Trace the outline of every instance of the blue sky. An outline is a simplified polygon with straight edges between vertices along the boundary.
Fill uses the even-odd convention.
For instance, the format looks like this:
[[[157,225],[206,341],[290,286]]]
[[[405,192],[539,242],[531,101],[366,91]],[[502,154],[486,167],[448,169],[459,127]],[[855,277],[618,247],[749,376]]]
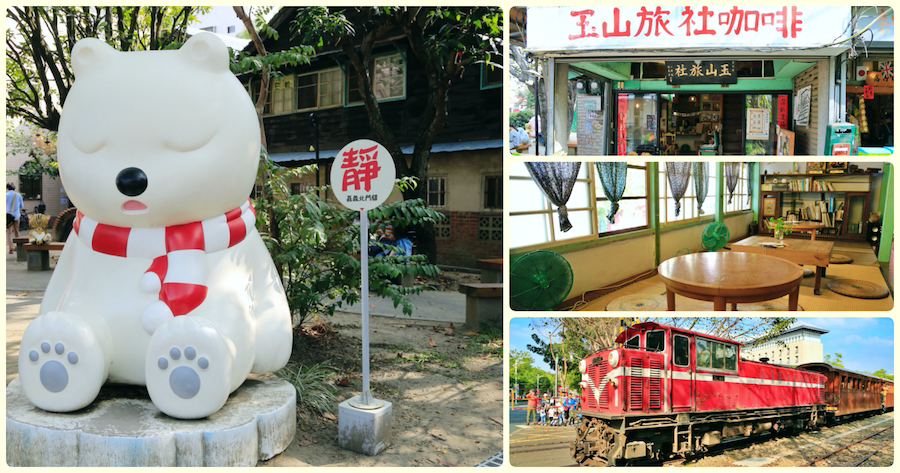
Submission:
[[[849,370],[873,372],[881,368],[892,374],[894,373],[894,326],[891,318],[867,318],[855,317],[849,318],[821,317],[800,318],[801,321],[829,330],[822,338],[824,354],[842,353],[843,365]],[[509,349],[527,351],[526,345],[532,342],[531,335],[533,331],[529,325],[532,318],[512,318],[509,327]],[[535,366],[549,371],[549,366],[535,356]]]

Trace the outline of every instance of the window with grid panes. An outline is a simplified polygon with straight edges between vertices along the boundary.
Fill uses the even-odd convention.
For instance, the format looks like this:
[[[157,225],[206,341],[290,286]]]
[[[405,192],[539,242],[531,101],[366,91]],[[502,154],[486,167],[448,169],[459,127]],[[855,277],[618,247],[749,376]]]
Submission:
[[[551,204],[531,178],[524,163],[516,162],[510,164],[509,190],[510,198],[508,203],[510,231],[510,248],[538,246],[546,244],[571,242],[596,236],[597,209],[593,191],[595,174],[590,163],[582,163],[571,196],[567,203],[568,217],[574,228],[564,233],[560,231],[557,207]]]
[[[627,162],[625,193],[619,201],[619,208],[611,223],[607,217],[611,207],[611,203],[606,196],[598,172],[593,168],[595,176],[595,191],[597,207],[598,232],[600,236],[618,233],[624,231],[648,228],[648,211],[647,207],[648,197],[647,189],[648,185],[647,166],[645,162]],[[585,163],[594,167],[595,163]]]
[[[446,191],[445,187],[446,181],[446,177],[428,177],[427,182],[427,203],[429,207],[445,207],[445,195]]]
[[[675,213],[675,202],[666,172],[665,161],[658,164],[659,172],[659,215],[660,225],[672,224],[684,221],[697,220],[701,218],[713,218],[715,210],[715,203],[716,163],[709,163],[709,173],[707,194],[702,205],[703,215],[698,212],[693,172],[688,181],[687,187],[681,201],[681,211],[676,218]]]
[[[30,200],[38,200],[38,196],[42,195],[42,175],[35,177],[28,176],[20,173],[19,178],[19,183],[17,191],[21,194],[23,199]]]
[[[399,53],[374,59],[369,62],[372,73],[372,86],[377,100],[382,100],[401,97],[404,95],[405,76],[405,66]],[[362,95],[358,83],[358,75],[354,67],[348,64],[347,99],[348,104],[363,102]]]
[[[732,200],[730,204],[728,202],[728,192],[727,185],[724,186],[725,195],[723,196],[726,213],[737,212],[751,209],[750,196],[751,192],[750,185],[750,163],[742,163],[740,167],[739,176]]]
[[[343,77],[339,68],[335,68],[297,76],[297,110],[305,110],[337,106],[342,104]]]
[[[502,176],[484,176],[484,200],[483,204],[485,209],[502,209],[503,197],[502,180]]]
[[[502,57],[492,53],[490,55],[490,64],[481,64],[481,88],[483,89],[493,87],[502,86],[503,78],[503,69],[497,64],[502,64]]]
[[[477,240],[490,241],[502,242],[502,231],[503,215],[490,215],[480,214],[478,220]]]
[[[270,82],[270,96],[268,101],[271,105],[270,109],[272,114],[279,114],[293,111],[293,98],[294,82],[293,75],[287,75],[279,79],[272,79]]]
[[[449,239],[451,235],[450,228],[450,221],[449,216],[445,215],[439,220],[435,221],[434,227],[435,231],[435,235],[437,239]]]

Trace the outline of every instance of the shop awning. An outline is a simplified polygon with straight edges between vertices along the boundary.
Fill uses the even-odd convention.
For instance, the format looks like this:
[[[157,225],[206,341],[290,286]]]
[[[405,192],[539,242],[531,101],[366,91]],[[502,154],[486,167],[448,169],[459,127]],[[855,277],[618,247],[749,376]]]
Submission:
[[[826,7],[808,6],[618,6],[569,6],[565,7],[528,7],[527,50],[537,55],[571,59],[592,57],[667,58],[702,55],[709,57],[749,58],[761,55],[783,57],[835,56],[848,49],[847,42],[836,42],[846,37],[851,15],[851,6]]]

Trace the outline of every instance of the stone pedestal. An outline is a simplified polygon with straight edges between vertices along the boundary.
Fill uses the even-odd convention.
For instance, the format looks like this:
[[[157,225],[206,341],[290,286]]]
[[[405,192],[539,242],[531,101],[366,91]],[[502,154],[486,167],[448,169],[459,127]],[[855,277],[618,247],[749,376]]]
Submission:
[[[338,409],[338,443],[343,448],[372,456],[377,454],[390,445],[391,435],[392,403],[385,401],[383,406],[370,410],[357,408],[350,405],[351,401],[359,397],[356,396],[339,404]]]
[[[501,298],[487,297],[479,297],[467,295],[466,300],[466,327],[472,330],[479,330],[483,324],[498,328],[502,328],[502,319],[503,307]]]
[[[102,467],[143,466],[255,466],[259,460],[266,460],[285,450],[294,438],[296,427],[296,390],[287,382],[275,376],[252,376],[229,397],[223,409],[206,418],[197,420],[179,420],[161,413],[151,402],[145,388],[120,385],[105,385],[96,400],[86,408],[70,413],[52,413],[37,408],[24,396],[19,379],[15,379],[7,386],[6,459],[9,466],[79,466]]]

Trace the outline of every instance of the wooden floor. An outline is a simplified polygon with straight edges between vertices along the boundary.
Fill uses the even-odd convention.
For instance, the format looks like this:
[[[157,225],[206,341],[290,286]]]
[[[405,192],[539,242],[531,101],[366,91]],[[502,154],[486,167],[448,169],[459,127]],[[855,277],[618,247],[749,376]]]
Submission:
[[[830,265],[829,268],[840,268],[835,271],[829,270],[827,277],[846,277],[870,280],[874,282],[877,278],[890,289],[891,295],[887,300],[866,300],[846,297],[828,291],[824,296],[815,296],[812,292],[812,278],[805,278],[801,288],[801,305],[805,304],[806,310],[852,310],[889,310],[893,305],[893,259],[888,263],[879,263],[873,249],[866,242],[856,242],[836,241],[831,254],[842,254],[852,258],[853,262],[849,264]],[[650,293],[654,294],[665,293],[665,288],[656,275],[648,279],[641,280],[615,291],[591,299],[581,310],[604,310],[608,302],[616,298],[632,294]],[[826,280],[823,280],[823,295],[826,291],[824,287]],[[729,251],[728,246],[720,251]],[[855,276],[857,273],[864,277]]]

